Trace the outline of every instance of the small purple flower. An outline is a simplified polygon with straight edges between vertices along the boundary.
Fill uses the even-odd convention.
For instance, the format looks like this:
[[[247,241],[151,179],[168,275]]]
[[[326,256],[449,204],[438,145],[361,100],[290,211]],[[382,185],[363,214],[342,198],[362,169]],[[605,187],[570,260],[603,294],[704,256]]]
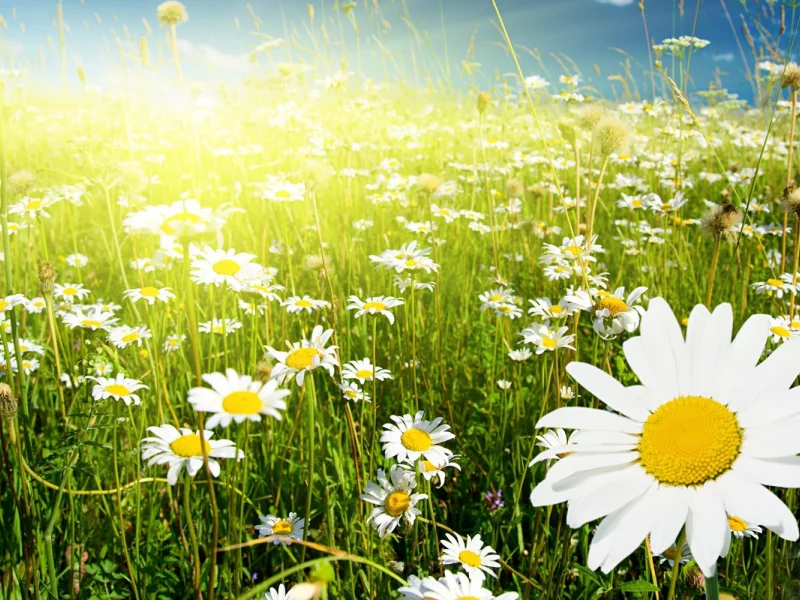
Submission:
[[[487,510],[491,512],[494,512],[504,507],[504,502],[502,498],[502,489],[499,489],[495,492],[489,491],[485,492],[484,497],[484,504]]]
[[[253,572],[251,576],[251,582],[254,583],[258,580],[259,577],[257,572]]]

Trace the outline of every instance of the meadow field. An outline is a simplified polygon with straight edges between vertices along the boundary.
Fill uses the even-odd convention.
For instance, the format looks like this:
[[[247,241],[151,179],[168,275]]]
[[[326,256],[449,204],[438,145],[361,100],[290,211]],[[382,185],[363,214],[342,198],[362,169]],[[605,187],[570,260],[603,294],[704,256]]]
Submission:
[[[641,35],[651,61],[645,70],[593,75],[613,85],[605,95],[585,82],[591,66],[562,61],[563,72],[522,69],[522,40],[509,39],[499,6],[494,25],[508,56],[507,72],[477,86],[479,50],[458,61],[435,54],[410,20],[409,61],[382,49],[385,78],[363,78],[353,61],[366,47],[350,47],[347,64],[334,30],[376,17],[377,1],[310,7],[304,28],[313,45],[263,35],[252,55],[262,75],[212,86],[189,76],[176,39],[192,7],[169,1],[143,12],[147,35],[115,34],[125,84],[104,87],[77,68],[78,85],[61,92],[26,84],[26,67],[5,62],[0,75],[0,515],[0,598],[503,600],[619,598],[787,599],[800,597],[797,512],[800,481],[800,317],[794,300],[800,287],[800,213],[795,123],[800,67],[789,60],[800,20],[794,8],[767,2],[776,34],[741,39],[753,99],[744,102],[718,85],[699,90],[691,78],[692,56],[709,51],[702,32],[689,28],[664,41]],[[145,73],[168,72],[174,89],[152,88]],[[53,12],[59,33],[66,27],[60,4]],[[68,68],[63,38],[52,47]]]

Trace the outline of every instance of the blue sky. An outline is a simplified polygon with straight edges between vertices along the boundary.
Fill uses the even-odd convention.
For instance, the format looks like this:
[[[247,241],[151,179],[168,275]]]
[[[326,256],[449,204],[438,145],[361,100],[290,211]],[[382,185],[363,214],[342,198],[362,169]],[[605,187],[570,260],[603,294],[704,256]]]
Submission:
[[[623,57],[614,47],[632,55],[634,76],[643,83],[647,52],[641,14],[634,0],[497,0],[514,43],[539,50],[552,78],[563,72],[550,53],[569,55],[583,72],[585,81],[608,93],[607,75],[621,73]],[[426,32],[440,60],[444,55],[443,16],[451,68],[455,76],[466,56],[470,39],[475,31],[475,61],[481,64],[477,81],[484,85],[495,75],[513,72],[513,63],[498,44],[503,40],[493,25],[494,11],[489,0],[380,0],[380,15],[391,28],[378,27],[378,20],[368,18],[375,0],[358,0],[354,12],[361,28],[362,72],[373,77],[381,77],[380,51],[371,36],[377,32],[383,44],[404,64],[410,64],[409,30],[402,20],[405,5],[417,30]],[[155,23],[157,0],[64,0],[64,15],[68,24],[69,80],[77,86],[76,65],[83,66],[91,83],[106,87],[118,81],[121,71],[112,30],[124,39],[124,24],[134,42],[147,33],[142,18],[154,29],[149,41],[154,60],[165,59],[161,72],[166,81],[170,78],[163,33]],[[247,53],[266,38],[256,36],[246,0],[185,0],[190,19],[178,28],[189,79],[234,81],[249,72]],[[31,70],[29,77],[41,84],[58,84],[59,77],[57,52],[47,41],[48,36],[58,42],[54,26],[55,0],[17,0],[15,17],[8,0],[2,0],[0,10],[9,27],[0,31],[3,65],[8,67],[13,55],[19,65],[38,58],[43,48],[47,69]],[[719,0],[704,0],[700,5],[696,32],[713,43],[695,57],[692,69],[698,88],[705,88],[717,67],[724,72],[723,83],[732,91],[749,97],[741,56]],[[252,8],[262,21],[260,33],[285,38],[285,27],[295,26],[303,43],[309,41],[304,25],[308,23],[307,3],[315,5],[317,28],[323,20],[323,3],[319,0],[251,0]],[[691,32],[696,2],[686,0],[684,17],[678,15],[678,0],[645,0],[650,36],[655,40]],[[751,20],[764,7],[740,0],[726,0],[737,31],[744,15]],[[334,0],[324,0],[325,20],[332,37],[340,36]],[[348,42],[348,67],[357,72],[353,27],[342,18],[343,33]],[[547,75],[532,57],[520,54],[525,74]],[[290,57],[286,48],[272,51],[276,61],[288,61]],[[338,63],[342,49],[339,43],[329,46]],[[601,76],[594,74],[592,65],[599,65]],[[137,43],[128,49],[135,54]]]

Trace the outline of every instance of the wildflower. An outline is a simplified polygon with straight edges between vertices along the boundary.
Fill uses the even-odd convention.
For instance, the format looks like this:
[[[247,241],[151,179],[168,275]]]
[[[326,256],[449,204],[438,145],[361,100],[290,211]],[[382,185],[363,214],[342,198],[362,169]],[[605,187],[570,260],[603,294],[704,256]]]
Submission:
[[[110,312],[94,309],[85,313],[80,310],[64,314],[62,317],[64,324],[73,329],[78,327],[95,331],[99,329],[106,330],[119,320]]]
[[[507,380],[502,380],[502,379],[497,381],[497,384],[499,388],[503,390],[507,390],[511,388],[512,384],[512,382]]]
[[[67,256],[66,261],[69,266],[78,268],[86,266],[90,260],[84,255],[79,253],[75,253]]]
[[[543,324],[539,324],[525,329],[519,334],[523,336],[522,343],[536,345],[536,354],[539,355],[548,351],[554,351],[561,348],[574,349],[571,345],[575,338],[573,334],[565,335],[569,328],[564,326],[555,331]]]
[[[347,307],[348,310],[356,310],[355,318],[358,318],[365,314],[375,315],[380,314],[384,316],[389,320],[390,324],[394,324],[394,316],[390,310],[405,303],[403,299],[386,296],[368,297],[364,302],[354,295],[349,297],[348,302],[350,303]]]
[[[192,279],[197,283],[217,286],[225,284],[234,291],[240,291],[246,288],[247,282],[257,278],[263,268],[259,265],[250,261],[256,258],[254,254],[238,253],[233,249],[226,250],[216,250],[208,248],[199,252],[192,264]]]
[[[381,538],[392,532],[399,524],[403,517],[409,525],[413,525],[416,518],[422,512],[414,506],[420,501],[428,498],[426,494],[412,493],[417,484],[414,474],[395,465],[389,470],[388,478],[383,469],[377,469],[377,484],[370,480],[360,498],[364,501],[376,505],[367,520],[377,531]]]
[[[146,429],[155,436],[144,438],[141,443],[142,460],[148,460],[148,467],[158,464],[169,464],[167,479],[170,485],[175,485],[184,466],[190,477],[194,477],[204,464],[204,449],[208,460],[208,467],[213,477],[218,477],[222,468],[216,458],[232,458],[241,459],[245,456],[242,451],[236,449],[235,443],[229,440],[212,440],[214,433],[210,431],[203,431],[203,448],[199,431],[195,432],[186,428],[178,429],[168,423],[160,426],[151,426]]]
[[[302,297],[294,296],[288,298],[280,304],[291,314],[298,314],[304,311],[309,314],[322,308],[328,307],[330,303],[324,300],[320,300],[314,299],[307,295]]]
[[[702,231],[717,241],[724,239],[732,239],[736,232],[736,227],[741,223],[742,217],[741,211],[731,204],[725,204],[723,205],[713,205],[703,218],[701,222],[701,227]]]
[[[123,293],[124,297],[129,299],[133,302],[143,300],[152,306],[157,300],[166,303],[176,296],[171,292],[171,288],[158,288],[150,286],[139,288],[135,288],[127,290]]]
[[[497,576],[494,570],[500,568],[499,556],[490,546],[484,545],[479,534],[473,537],[467,536],[466,541],[461,537],[447,533],[441,543],[444,549],[440,560],[445,566],[454,565],[460,565],[472,580],[481,581],[485,579],[486,574],[496,578]]]
[[[494,512],[504,507],[504,502],[502,498],[502,489],[498,489],[496,492],[490,491],[485,492],[483,500],[486,507],[490,512]]]
[[[302,540],[304,535],[304,530],[305,520],[298,517],[296,513],[290,512],[288,517],[284,519],[278,517],[271,514],[264,516],[259,515],[260,524],[255,526],[260,538],[271,536],[279,536],[291,539]],[[275,540],[271,543],[275,545],[290,545],[291,541]]]
[[[746,537],[757,539],[759,534],[762,533],[761,527],[747,522],[739,517],[730,514],[727,518],[729,526],[734,537],[738,539],[742,539]]]
[[[693,560],[692,554],[688,544],[685,542],[680,553],[679,554],[676,544],[673,543],[661,553],[654,553],[655,556],[660,557],[660,563],[663,564],[667,563],[671,569],[678,558],[681,564],[685,564]]]
[[[87,377],[97,383],[92,390],[92,395],[95,400],[104,400],[110,398],[117,400],[122,400],[128,407],[132,404],[139,405],[142,399],[135,392],[141,389],[150,389],[138,380],[128,378],[121,374],[117,374],[116,378],[112,379],[103,377]]]
[[[529,359],[532,355],[531,350],[526,347],[514,350],[512,350],[507,354],[510,359],[516,362],[522,362]]]
[[[283,583],[277,588],[271,588],[264,594],[263,600],[293,600],[293,598],[291,590],[287,591]],[[255,581],[255,572],[254,577],[253,581]]]
[[[756,282],[751,284],[751,286],[756,292],[758,294],[766,293],[771,296],[773,295],[779,299],[783,298],[785,293],[797,294],[797,289],[791,282],[791,280],[771,278],[763,282]]]
[[[281,385],[295,378],[296,385],[302,385],[306,373],[321,367],[326,369],[332,377],[334,368],[338,363],[335,353],[337,346],[325,346],[333,333],[332,329],[324,330],[318,325],[313,330],[310,338],[294,344],[287,343],[290,349],[288,353],[279,351],[266,345],[267,354],[280,362],[272,369],[271,378],[277,379]]]
[[[618,287],[613,294],[605,293],[599,294],[597,300],[592,300],[591,294],[584,290],[579,290],[575,293],[564,298],[565,303],[572,308],[592,312],[593,316],[593,324],[595,331],[605,338],[615,337],[623,332],[631,333],[635,331],[639,325],[641,314],[645,313],[644,308],[636,303],[647,288],[643,287],[636,288],[626,297],[624,287]]]
[[[371,401],[369,396],[362,390],[356,382],[350,381],[352,382],[342,382],[339,386],[344,398],[351,401],[356,402],[363,400],[367,402]]]
[[[151,331],[145,326],[141,326],[131,327],[126,325],[122,325],[109,330],[108,340],[117,348],[125,348],[130,345],[135,343],[137,347],[141,347],[142,341],[151,337]]]
[[[188,14],[184,5],[180,2],[176,0],[167,0],[158,5],[157,10],[157,17],[160,22],[172,26],[179,24],[188,20]]]
[[[344,365],[342,369],[342,377],[347,380],[356,379],[362,384],[375,378],[379,381],[383,381],[392,378],[391,374],[388,370],[372,365],[369,357],[364,359],[352,361]]]
[[[518,594],[514,592],[504,593],[498,596],[483,587],[483,580],[471,578],[463,573],[454,574],[446,570],[445,576],[437,580],[432,577],[426,577],[422,582],[421,586],[426,598],[434,600],[461,600],[474,598],[478,600],[517,600]]]
[[[443,419],[439,416],[432,421],[423,420],[424,411],[419,411],[412,417],[409,413],[401,417],[393,415],[389,418],[394,422],[385,424],[380,440],[383,445],[384,454],[387,459],[397,458],[398,462],[416,462],[421,456],[434,463],[442,463],[453,452],[440,445],[456,437],[453,433],[449,432],[450,426],[442,423]]]
[[[163,347],[164,352],[173,352],[180,349],[182,343],[186,340],[186,336],[182,334],[170,334],[165,341]]]
[[[59,299],[72,303],[76,301],[76,300],[81,301],[90,295],[90,290],[84,288],[83,284],[73,284],[67,283],[62,285],[58,284],[54,284],[54,296]]]
[[[211,321],[200,323],[197,330],[201,333],[207,333],[226,336],[234,332],[242,327],[242,323],[234,319],[219,319],[215,318]]]
[[[445,455],[440,461],[435,462],[425,459],[419,460],[416,465],[405,463],[400,464],[401,467],[408,470],[417,470],[427,481],[431,481],[435,479],[439,481],[438,487],[443,487],[446,476],[446,469],[451,468],[461,471],[460,465],[455,462],[455,459],[459,457],[458,455]]]

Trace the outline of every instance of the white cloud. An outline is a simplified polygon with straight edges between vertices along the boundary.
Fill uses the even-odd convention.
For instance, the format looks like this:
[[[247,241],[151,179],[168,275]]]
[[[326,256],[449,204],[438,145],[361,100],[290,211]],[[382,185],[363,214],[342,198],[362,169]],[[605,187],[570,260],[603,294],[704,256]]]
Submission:
[[[731,51],[727,53],[714,55],[713,58],[714,61],[727,62],[732,62],[734,59],[734,55]]]
[[[177,42],[179,54],[183,60],[196,61],[208,66],[213,70],[236,71],[247,71],[249,67],[248,54],[234,54],[226,53],[208,44],[196,44],[184,39],[178,39]]]
[[[597,0],[601,3],[606,4],[610,4],[616,6],[625,6],[633,4],[635,0]]]

